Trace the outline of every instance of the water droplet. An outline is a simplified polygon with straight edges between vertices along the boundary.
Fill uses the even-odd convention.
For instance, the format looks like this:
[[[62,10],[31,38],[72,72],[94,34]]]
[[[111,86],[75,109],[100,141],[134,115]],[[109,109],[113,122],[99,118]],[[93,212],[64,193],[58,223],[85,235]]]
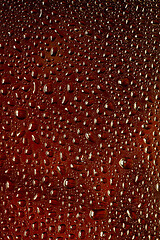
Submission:
[[[27,114],[26,110],[23,108],[20,107],[16,109],[18,110],[15,111],[15,116],[19,119],[21,120],[26,118]]]
[[[52,84],[51,83],[47,83],[46,85],[45,83],[43,90],[45,94],[52,94],[53,90]]]
[[[51,56],[56,56],[58,49],[57,47],[52,47],[51,50],[50,54],[51,52]]]
[[[107,215],[107,213],[105,209],[94,209],[90,211],[89,216],[95,220],[98,220],[105,219]]]
[[[68,178],[64,180],[64,186],[67,188],[74,188],[76,186],[76,182],[75,179],[71,178]]]
[[[128,158],[122,158],[119,162],[119,164],[122,168],[127,169],[131,169],[133,164],[133,163],[132,159]]]

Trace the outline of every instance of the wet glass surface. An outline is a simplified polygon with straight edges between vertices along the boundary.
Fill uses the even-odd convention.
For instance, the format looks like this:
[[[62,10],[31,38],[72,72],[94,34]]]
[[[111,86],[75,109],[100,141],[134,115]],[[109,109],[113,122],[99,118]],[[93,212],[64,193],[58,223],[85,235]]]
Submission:
[[[0,145],[1,149],[0,156],[0,239],[4,240],[37,239],[62,240],[75,239],[122,240],[140,239],[159,240],[160,198],[159,178],[160,166],[160,113],[159,109],[160,101],[160,77],[159,20],[160,14],[158,1],[133,1],[129,0],[113,1],[69,1],[46,1],[7,0],[1,1],[0,50],[0,76],[1,80],[0,107]]]

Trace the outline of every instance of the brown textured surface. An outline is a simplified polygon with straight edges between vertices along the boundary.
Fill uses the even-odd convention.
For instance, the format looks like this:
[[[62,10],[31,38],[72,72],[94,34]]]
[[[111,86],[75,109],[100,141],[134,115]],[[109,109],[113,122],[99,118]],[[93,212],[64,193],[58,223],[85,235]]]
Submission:
[[[79,1],[30,1],[0,1],[1,10],[0,63],[1,90],[0,101],[1,120],[0,159],[0,229],[0,239],[5,240],[18,239],[42,239],[65,240],[69,239],[104,240],[159,239],[160,199],[159,174],[160,168],[160,155],[159,151],[160,139],[159,105],[160,101],[160,77],[159,20],[160,14],[158,1]]]

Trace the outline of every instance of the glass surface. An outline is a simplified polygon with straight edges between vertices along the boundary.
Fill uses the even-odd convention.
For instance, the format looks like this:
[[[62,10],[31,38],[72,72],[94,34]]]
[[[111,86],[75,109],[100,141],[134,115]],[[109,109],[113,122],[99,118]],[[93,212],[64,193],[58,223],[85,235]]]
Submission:
[[[160,179],[159,175],[160,169],[160,110],[160,60],[159,35],[160,29],[159,20],[160,14],[158,1],[107,0],[75,1],[66,0],[62,1],[47,1],[5,0],[0,2],[0,15],[1,19],[0,32],[0,75],[1,79],[0,108],[1,115],[0,128],[0,239],[5,240],[31,240],[38,239],[61,240],[76,239],[95,240],[133,240],[158,240],[160,231]]]

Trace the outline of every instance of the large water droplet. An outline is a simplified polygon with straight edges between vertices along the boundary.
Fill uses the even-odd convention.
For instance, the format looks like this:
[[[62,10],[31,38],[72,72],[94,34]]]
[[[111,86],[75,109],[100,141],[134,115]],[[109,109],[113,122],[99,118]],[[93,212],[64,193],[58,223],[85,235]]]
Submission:
[[[15,111],[15,115],[18,119],[22,119],[21,120],[26,118],[27,114],[26,110],[23,108],[20,107],[16,109],[18,110]]]
[[[74,188],[76,186],[76,182],[75,179],[71,178],[68,178],[64,180],[64,186],[67,188]]]
[[[105,209],[94,209],[90,211],[89,216],[95,220],[105,219],[107,215],[107,213]]]
[[[119,162],[119,164],[122,168],[127,169],[131,169],[133,164],[133,163],[132,159],[128,158],[122,158]]]

